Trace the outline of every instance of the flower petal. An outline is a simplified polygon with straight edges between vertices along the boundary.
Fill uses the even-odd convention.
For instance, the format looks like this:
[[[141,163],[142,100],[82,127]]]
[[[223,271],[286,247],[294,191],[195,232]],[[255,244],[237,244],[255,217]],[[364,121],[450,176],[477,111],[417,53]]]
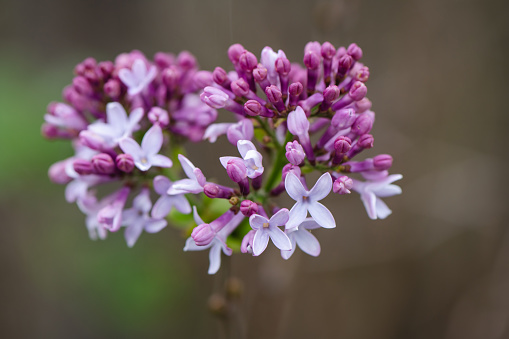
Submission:
[[[186,241],[186,242],[185,246],[183,250],[186,251],[199,251],[207,249],[211,247],[213,243],[212,241],[210,244],[203,246],[199,246],[197,245],[192,237],[189,237]]]
[[[363,192],[361,195],[361,199],[364,204],[365,207],[369,218],[373,220],[377,219],[376,206],[376,196],[373,192],[369,191],[367,192]]]
[[[336,224],[333,216],[331,212],[322,204],[318,202],[312,202],[314,203],[309,203],[307,207],[310,214],[317,223],[321,226],[325,228],[335,228]]]
[[[144,113],[143,108],[139,107],[139,108],[134,109],[130,114],[128,118],[127,128],[128,133],[130,133],[135,130],[136,130],[140,127],[138,125],[139,121],[143,118]]]
[[[268,244],[269,238],[269,233],[263,230],[264,229],[260,229],[256,231],[256,232],[253,239],[253,253],[255,256],[259,256],[266,248]]]
[[[166,177],[161,175],[159,175],[154,178],[153,183],[154,190],[160,195],[166,195],[168,190],[170,187],[172,183],[169,178]]]
[[[312,218],[307,218],[299,225],[299,229],[301,229],[303,228],[308,230],[312,229],[316,229],[322,227]]]
[[[281,209],[271,217],[269,221],[269,225],[274,227],[279,226],[283,226],[288,222],[289,218],[289,213],[288,209],[284,208],[282,209]]]
[[[198,184],[199,183],[194,180],[190,179],[183,179],[176,181],[168,191],[167,194],[172,195],[191,193],[195,194],[203,192],[203,187]]]
[[[144,153],[142,149],[134,139],[130,138],[125,138],[120,141],[119,145],[123,152],[132,156],[135,162],[139,162],[140,160],[144,155]]]
[[[193,206],[193,216],[194,220],[198,226],[199,225],[206,223],[201,219],[201,218],[198,213],[197,210],[196,206]]]
[[[382,187],[372,189],[373,193],[379,197],[388,197],[400,194],[402,193],[402,189],[399,186],[390,184]]]
[[[241,154],[242,158],[246,158],[245,157],[248,151],[252,150],[256,151],[256,148],[252,142],[248,140],[240,140],[237,142],[237,146],[240,154]]]
[[[376,205],[375,203],[376,209],[376,213],[379,219],[384,219],[392,213],[392,212],[388,207],[380,198],[376,198]]]
[[[162,146],[163,142],[163,136],[161,128],[159,125],[153,125],[146,133],[142,139],[141,148],[143,149],[144,153],[148,155],[152,155],[157,154],[160,150]]]
[[[311,201],[318,201],[323,199],[329,194],[332,189],[333,184],[331,176],[328,172],[326,172],[319,178],[313,188],[309,191],[309,195],[308,196]]]
[[[183,170],[188,177],[188,178],[192,179],[196,179],[194,172],[195,167],[192,162],[189,161],[186,157],[179,153],[178,158],[181,164]]]
[[[136,86],[136,80],[130,69],[124,68],[119,70],[118,75],[120,79],[128,88]]]
[[[281,250],[281,255],[283,259],[287,260],[292,256],[295,251],[296,245],[295,237],[293,235],[294,232],[293,232],[289,235],[288,236],[291,242],[291,250]]]
[[[152,217],[156,219],[160,219],[166,217],[170,212],[174,204],[174,200],[173,196],[163,195],[157,200],[152,209],[151,213]]]
[[[286,224],[286,228],[287,230],[298,226],[306,219],[308,209],[307,208],[307,204],[306,204],[302,202],[297,202],[292,208],[289,213],[289,219]]]
[[[227,156],[223,156],[225,157],[220,157],[219,159],[223,167],[226,169],[228,161],[234,159],[241,159],[237,157]]]
[[[321,250],[320,245],[318,241],[315,236],[308,231],[304,229],[300,229],[293,233],[297,244],[301,249],[301,250],[310,255],[315,257],[319,255]]]
[[[150,157],[150,162],[152,166],[168,168],[172,167],[173,164],[171,160],[167,157],[163,155],[159,154],[155,154]]]
[[[167,226],[167,221],[163,219],[161,220],[150,220],[146,222],[145,227],[145,231],[149,233],[156,233],[160,231],[165,227]]]
[[[132,226],[127,227],[124,234],[128,247],[133,247],[136,242],[141,234],[143,229],[142,225],[141,223],[138,223],[134,224],[130,225]]]
[[[281,250],[291,250],[292,246],[291,242],[287,235],[280,229],[276,227],[275,227],[270,226],[268,230],[268,233],[273,242],[275,246]]]
[[[126,111],[120,103],[116,102],[112,102],[107,104],[106,109],[107,117],[107,121],[108,125],[116,127],[120,130],[124,130],[127,125],[128,120]]]
[[[226,134],[227,131],[229,127],[233,125],[232,123],[215,123],[217,124],[212,124],[206,129],[204,134],[203,137],[204,140],[208,140],[210,143],[214,143],[220,135]]]
[[[286,175],[285,182],[285,188],[289,196],[293,199],[298,202],[302,201],[303,196],[307,196],[308,192],[304,187],[302,183],[299,179],[294,173],[290,172]]]
[[[267,218],[266,218],[258,214],[254,214],[250,216],[249,222],[252,228],[256,230],[261,229],[263,228],[263,224],[267,223],[268,225],[269,221]]]
[[[211,248],[209,254],[209,259],[210,263],[208,271],[208,274],[215,274],[219,270],[221,262],[221,246],[218,242],[214,242],[214,244]]]
[[[174,205],[175,207],[180,213],[187,214],[191,213],[191,207],[189,203],[189,202],[184,195],[173,195],[175,196],[171,196],[174,201]]]

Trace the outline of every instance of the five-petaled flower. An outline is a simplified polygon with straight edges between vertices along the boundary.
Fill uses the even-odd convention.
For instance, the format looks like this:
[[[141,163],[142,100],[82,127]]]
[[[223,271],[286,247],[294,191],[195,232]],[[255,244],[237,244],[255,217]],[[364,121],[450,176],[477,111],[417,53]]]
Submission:
[[[144,60],[140,59],[137,59],[133,62],[131,70],[127,68],[120,69],[118,75],[121,80],[128,88],[128,93],[133,96],[141,92],[153,81],[157,74],[157,69],[153,65],[148,68]]]

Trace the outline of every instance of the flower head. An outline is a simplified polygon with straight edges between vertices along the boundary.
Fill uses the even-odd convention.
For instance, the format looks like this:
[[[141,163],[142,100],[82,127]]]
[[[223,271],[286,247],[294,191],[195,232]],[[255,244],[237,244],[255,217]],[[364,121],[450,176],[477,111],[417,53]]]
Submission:
[[[288,251],[292,248],[290,240],[288,237],[278,226],[283,226],[289,221],[289,212],[286,208],[280,210],[269,219],[258,214],[252,214],[249,220],[251,226],[255,232],[253,240],[253,254],[258,257],[266,248],[270,238],[273,242],[275,246],[281,250]]]

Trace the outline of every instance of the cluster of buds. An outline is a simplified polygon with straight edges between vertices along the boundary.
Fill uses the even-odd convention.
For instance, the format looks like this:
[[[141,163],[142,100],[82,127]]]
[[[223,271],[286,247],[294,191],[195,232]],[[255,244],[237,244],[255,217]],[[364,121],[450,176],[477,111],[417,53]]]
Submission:
[[[108,232],[115,232],[124,227],[127,244],[133,246],[143,231],[155,234],[177,215],[193,213],[195,225],[190,228],[184,251],[210,249],[209,274],[215,274],[220,266],[221,251],[226,255],[232,255],[231,240],[235,237],[240,244],[240,251],[258,256],[267,248],[270,238],[285,260],[298,248],[314,257],[320,254],[320,244],[310,230],[337,226],[332,213],[320,201],[333,192],[339,195],[350,194],[352,190],[358,192],[371,219],[385,218],[392,212],[381,199],[401,193],[400,187],[391,184],[403,176],[388,174],[393,158],[386,154],[358,161],[353,159],[364,150],[373,147],[374,139],[371,133],[375,115],[366,96],[369,69],[360,62],[362,51],[356,44],[336,49],[331,43],[308,42],[304,50],[303,65],[290,62],[283,51],[274,52],[270,47],[263,48],[260,59],[239,44],[232,45],[227,52],[234,70],[228,72],[219,66],[211,72],[198,70],[195,58],[186,51],[176,56],[158,52],[150,62],[138,50],[118,56],[114,63],[87,59],[77,66],[72,84],[63,90],[66,103],[50,103],[42,130],[45,137],[71,139],[75,152],[75,156],[52,165],[48,174],[55,183],[67,184],[66,197],[69,202],[75,202],[87,216],[86,223],[92,238],[105,238]],[[231,182],[226,185],[207,181],[203,172],[184,155],[182,145],[186,140],[215,142],[223,134],[238,151],[238,156],[221,156],[218,162],[224,167]],[[205,222],[198,214],[198,210],[211,216],[205,207],[217,198],[230,204],[215,219]],[[108,182],[120,183],[120,189],[99,199],[94,188]],[[289,210],[278,205],[277,197],[285,192],[296,202]],[[220,109],[233,113],[231,123],[214,123]],[[322,174],[310,190],[305,175],[314,172]],[[186,177],[179,180],[178,162]],[[126,203],[132,194],[132,207],[127,209]],[[151,195],[159,197],[152,207]]]

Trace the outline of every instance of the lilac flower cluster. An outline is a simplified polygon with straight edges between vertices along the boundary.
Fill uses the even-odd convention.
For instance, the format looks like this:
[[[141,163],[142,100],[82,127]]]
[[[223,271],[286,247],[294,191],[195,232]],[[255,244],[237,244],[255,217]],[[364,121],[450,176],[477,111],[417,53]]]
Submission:
[[[392,212],[381,199],[401,193],[401,188],[393,184],[402,175],[388,175],[393,160],[390,155],[382,154],[363,160],[352,160],[362,151],[373,147],[374,139],[370,133],[375,119],[365,84],[369,77],[369,69],[360,62],[362,51],[356,44],[336,49],[331,43],[310,42],[304,48],[303,65],[290,62],[283,51],[274,52],[270,47],[263,48],[260,59],[239,44],[232,45],[227,52],[234,70],[230,71],[217,67],[211,72],[198,70],[195,58],[186,51],[177,55],[157,53],[151,62],[138,51],[118,56],[114,63],[87,59],[77,66],[72,84],[64,90],[65,103],[50,103],[42,130],[45,137],[71,139],[76,155],[51,166],[49,176],[56,183],[67,184],[66,199],[76,203],[85,215],[91,238],[105,238],[108,232],[116,232],[124,225],[127,244],[133,246],[144,229],[148,233],[158,232],[180,215],[193,213],[195,227],[191,226],[184,250],[191,251],[210,249],[209,275],[216,273],[220,266],[221,251],[231,256],[233,240],[238,239],[240,252],[261,255],[271,239],[285,260],[290,258],[297,246],[308,255],[319,256],[320,244],[310,230],[336,227],[334,216],[320,201],[332,192],[342,195],[358,192],[371,219],[385,218]],[[214,142],[223,135],[239,151],[220,156],[219,161],[231,181],[228,186],[207,180],[203,172],[184,155],[182,145],[186,140]],[[99,200],[95,188],[108,182],[120,183],[120,188]],[[226,201],[230,204],[214,217],[207,209],[211,201]],[[289,209],[280,207],[275,199],[285,191],[296,203]],[[219,108],[233,113],[230,123],[215,123]],[[313,186],[309,186],[307,175],[314,172],[322,174]],[[177,160],[186,177],[182,178],[174,164]],[[205,221],[198,215],[198,209],[211,220]],[[131,208],[125,208],[129,197],[133,198]],[[151,195],[159,197],[152,207]]]

